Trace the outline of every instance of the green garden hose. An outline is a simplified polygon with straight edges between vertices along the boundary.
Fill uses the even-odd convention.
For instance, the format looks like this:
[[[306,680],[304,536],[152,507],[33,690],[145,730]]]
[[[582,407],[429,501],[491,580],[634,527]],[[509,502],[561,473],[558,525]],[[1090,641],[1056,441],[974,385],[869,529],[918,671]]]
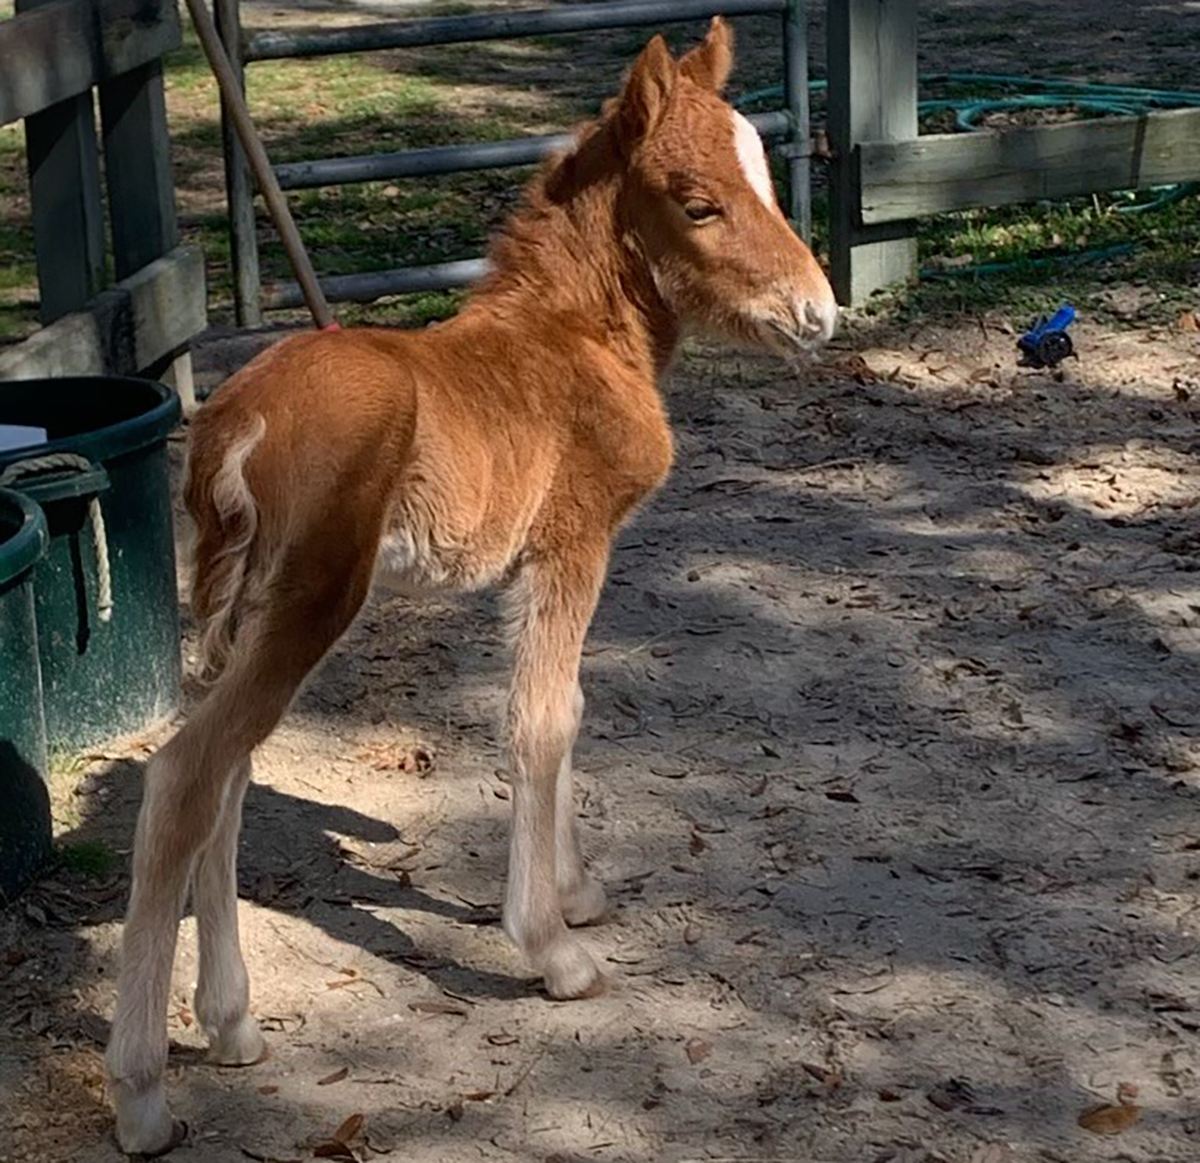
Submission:
[[[1176,91],[1140,87],[1108,85],[1010,75],[949,72],[920,77],[921,86],[958,85],[974,88],[1006,88],[1023,90],[1015,95],[994,98],[972,97],[927,98],[918,102],[919,116],[949,110],[955,113],[955,128],[966,133],[981,130],[981,119],[990,112],[1070,106],[1101,114],[1135,116],[1153,109],[1200,107],[1200,92]],[[1137,244],[1125,243],[1075,251],[1065,255],[1014,262],[995,262],[946,270],[921,270],[922,277],[982,276],[1016,268],[1040,267],[1062,262],[1077,263],[1099,261],[1129,253]],[[1152,200],[1115,207],[1117,213],[1140,213],[1164,208],[1200,191],[1200,183],[1189,182],[1156,189]],[[734,103],[740,106],[783,97],[782,85],[747,92]],[[810,81],[811,92],[824,92],[828,87],[827,80]]]

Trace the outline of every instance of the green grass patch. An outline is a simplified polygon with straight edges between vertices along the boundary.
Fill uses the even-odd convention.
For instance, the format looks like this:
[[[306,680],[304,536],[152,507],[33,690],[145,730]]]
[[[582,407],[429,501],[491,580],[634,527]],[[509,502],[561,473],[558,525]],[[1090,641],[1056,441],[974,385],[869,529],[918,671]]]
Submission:
[[[1108,195],[1053,204],[974,211],[932,219],[923,223],[917,240],[922,267],[940,269],[940,277],[925,278],[904,306],[905,314],[1004,311],[1014,316],[1014,323],[1067,302],[1114,325],[1129,324],[1129,319],[1113,314],[1105,299],[1105,290],[1115,281],[1150,284],[1157,290],[1157,301],[1138,313],[1137,325],[1171,323],[1185,306],[1194,306],[1196,282],[1200,269],[1200,198],[1195,193],[1162,208],[1132,213],[1122,209],[1134,204],[1132,196]],[[1108,248],[1132,246],[1128,254],[1103,257]],[[954,264],[964,262],[983,271],[955,270]]]
[[[247,68],[249,104],[274,162],[288,162],[520,136],[570,125],[592,110],[646,38],[646,29],[630,29],[595,37],[553,36],[518,42],[255,63]],[[1200,248],[1200,198],[1141,214],[1119,214],[1120,196],[1049,205],[975,211],[928,220],[918,226],[921,262],[946,276],[927,280],[905,297],[880,298],[870,309],[904,315],[1006,312],[1017,321],[1069,299],[1083,310],[1105,312],[1104,290],[1114,279],[1152,282],[1159,296],[1151,315],[1166,322],[1183,305],[1194,306]],[[319,273],[338,275],[459,259],[478,253],[515,204],[526,172],[502,171],[291,192],[288,198]],[[205,251],[213,321],[232,318],[232,277],[225,215],[217,88],[186,20],[184,44],[165,61],[181,232]],[[27,205],[23,134],[19,125],[0,128],[0,338],[20,336],[36,327],[36,274]],[[371,305],[338,305],[342,320],[422,325],[456,310],[461,293],[411,296]],[[778,81],[776,24],[747,24],[738,82],[749,88]],[[292,278],[274,230],[260,204],[258,221],[263,279],[270,282]],[[1042,265],[1043,260],[1076,250],[1132,243],[1137,247],[1124,258],[1088,266]],[[993,20],[971,28],[980,45],[1013,35],[1007,23]],[[1007,265],[984,274],[950,274],[962,262]],[[815,211],[816,246],[826,250],[826,217],[819,199]],[[988,93],[946,85],[939,95],[985,97]],[[950,128],[941,112],[923,122],[926,131]],[[697,31],[689,27],[670,30],[683,43]],[[11,11],[12,0],[0,0],[0,15]],[[818,94],[813,107],[819,118],[824,101]]]
[[[112,873],[119,864],[119,857],[108,845],[98,841],[82,841],[60,845],[56,853],[59,866],[74,874],[96,879],[103,879]]]

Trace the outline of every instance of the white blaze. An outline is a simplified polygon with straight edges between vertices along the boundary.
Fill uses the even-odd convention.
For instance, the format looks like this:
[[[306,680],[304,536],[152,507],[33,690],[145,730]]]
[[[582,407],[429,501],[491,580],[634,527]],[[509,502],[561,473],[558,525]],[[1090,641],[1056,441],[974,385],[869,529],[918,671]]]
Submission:
[[[736,110],[732,111],[735,143],[739,164],[750,185],[768,207],[775,208],[777,204],[766,156],[760,136],[750,121]]]

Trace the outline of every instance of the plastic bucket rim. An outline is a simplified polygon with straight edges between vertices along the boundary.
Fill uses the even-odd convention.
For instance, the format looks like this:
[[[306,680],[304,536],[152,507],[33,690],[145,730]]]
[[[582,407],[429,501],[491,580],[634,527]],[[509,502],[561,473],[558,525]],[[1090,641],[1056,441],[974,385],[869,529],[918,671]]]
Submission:
[[[48,509],[61,502],[100,497],[111,488],[111,480],[103,463],[86,458],[90,466],[86,469],[55,469],[42,474],[23,476],[5,486],[26,496],[44,509]],[[0,475],[4,471],[0,465]]]
[[[0,468],[35,455],[45,455],[57,452],[76,452],[102,464],[148,447],[164,439],[175,428],[182,416],[182,405],[178,395],[157,380],[130,376],[59,376],[0,380],[0,399],[5,388],[18,385],[76,383],[102,385],[126,384],[151,389],[161,398],[155,406],[136,416],[101,427],[40,443],[5,449],[0,455]],[[108,444],[116,439],[120,450],[98,455],[93,450],[97,444]]]
[[[21,514],[21,523],[13,534],[0,542],[0,586],[7,586],[32,569],[47,551],[49,544],[49,535],[44,513],[39,505],[25,494],[10,488],[0,488],[0,507],[4,507]]]

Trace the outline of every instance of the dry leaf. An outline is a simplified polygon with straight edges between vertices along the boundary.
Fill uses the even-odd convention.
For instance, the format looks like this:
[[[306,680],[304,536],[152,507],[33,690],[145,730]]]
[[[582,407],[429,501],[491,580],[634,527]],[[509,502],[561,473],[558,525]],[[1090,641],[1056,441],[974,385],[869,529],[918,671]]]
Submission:
[[[240,1144],[239,1149],[242,1155],[259,1163],[301,1163],[300,1157],[292,1156],[283,1157],[267,1154]]]
[[[344,1067],[321,1079],[317,1083],[318,1086],[325,1086],[334,1084],[343,1080],[348,1076],[349,1072],[348,1067]]]
[[[932,1089],[926,1096],[929,1102],[940,1110],[948,1112],[973,1103],[976,1097],[972,1086],[966,1079],[952,1078]]]
[[[320,1144],[314,1148],[313,1155],[317,1158],[327,1158],[349,1160],[357,1162],[357,1158],[352,1150],[346,1144],[336,1141],[329,1141]]]
[[[404,745],[392,743],[375,743],[363,748],[353,758],[367,763],[376,771],[396,771],[424,776],[432,770],[434,765],[434,756],[429,748],[422,744]]]
[[[1010,1147],[1004,1144],[990,1144],[979,1147],[970,1158],[970,1163],[1011,1163],[1016,1159]]]
[[[1079,1117],[1078,1122],[1081,1127],[1097,1135],[1115,1136],[1126,1130],[1140,1118],[1141,1108],[1132,1103],[1109,1104],[1105,1103],[1088,1108]]]
[[[359,1134],[364,1122],[364,1114],[356,1113],[347,1117],[332,1135],[332,1139],[346,1145]]]
[[[689,844],[689,850],[692,855],[698,855],[704,852],[708,845],[704,839],[699,833],[693,832]]]
[[[458,1004],[448,1001],[434,999],[413,1002],[409,1003],[408,1008],[415,1012],[433,1014],[440,1014],[458,1016],[467,1016],[467,1010]]]
[[[713,1047],[710,1042],[697,1038],[693,1038],[686,1043],[685,1050],[690,1064],[696,1064],[708,1058],[713,1053]]]

